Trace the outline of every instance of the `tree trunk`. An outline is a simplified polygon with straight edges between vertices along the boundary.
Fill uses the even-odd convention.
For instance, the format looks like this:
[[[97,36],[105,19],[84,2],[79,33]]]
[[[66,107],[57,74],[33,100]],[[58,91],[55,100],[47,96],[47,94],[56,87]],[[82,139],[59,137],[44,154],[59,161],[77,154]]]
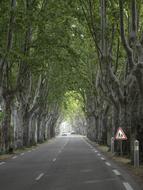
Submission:
[[[5,96],[4,101],[4,115],[2,125],[2,147],[3,151],[8,151],[11,143],[12,143],[11,125],[11,101],[12,101],[11,97],[7,96]]]
[[[29,122],[30,116],[26,113],[25,112],[23,119],[23,146],[30,146],[30,135]]]

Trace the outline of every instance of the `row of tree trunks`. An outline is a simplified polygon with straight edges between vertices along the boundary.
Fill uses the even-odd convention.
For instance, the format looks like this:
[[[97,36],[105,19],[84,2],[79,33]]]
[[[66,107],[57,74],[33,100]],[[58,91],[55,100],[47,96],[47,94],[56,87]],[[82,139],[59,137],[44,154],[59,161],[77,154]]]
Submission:
[[[118,127],[122,127],[128,137],[127,141],[123,143],[123,150],[124,154],[129,154],[132,158],[133,152],[133,143],[135,139],[139,139],[142,144],[142,138],[141,136],[143,127],[142,123],[143,107],[143,61],[143,50],[142,35],[139,30],[139,20],[140,16],[137,8],[139,8],[139,2],[135,0],[132,0],[127,3],[129,7],[127,8],[126,4],[123,0],[119,0],[115,4],[121,9],[117,10],[120,18],[118,27],[116,24],[116,17],[112,16],[115,20],[112,24],[108,21],[110,16],[107,11],[109,7],[109,2],[105,0],[100,0],[99,2],[100,10],[98,15],[95,11],[94,1],[90,1],[86,3],[82,3],[83,1],[81,0],[83,7],[85,17],[90,31],[94,41],[97,52],[97,56],[99,64],[98,70],[99,74],[96,71],[97,83],[93,88],[95,92],[91,89],[91,100],[94,94],[96,100],[101,93],[102,97],[99,102],[95,107],[93,111],[89,111],[92,109],[92,106],[88,105],[90,109],[87,109],[88,115],[95,115],[96,120],[95,133],[97,133],[96,138],[97,141],[101,140],[102,129],[107,128],[107,134],[112,133],[107,138],[115,137],[116,132]],[[119,59],[120,47],[124,47],[124,56],[121,64],[122,68],[122,72],[119,76],[118,72],[118,63]],[[105,110],[105,106],[103,109],[103,101],[106,101],[105,105],[109,105],[109,114],[107,113],[103,117],[103,113]],[[114,41],[117,30],[120,29],[120,38],[118,43]],[[125,18],[125,12],[126,8],[129,12],[128,16],[129,22],[127,23]],[[116,48],[115,43],[117,46],[117,55],[113,54],[113,48]],[[115,150],[119,152],[119,147],[116,140]],[[142,145],[140,146],[140,154],[142,154]],[[96,33],[100,27],[100,34]],[[109,32],[108,28],[112,28],[112,32]],[[92,121],[89,125],[89,129],[92,125]],[[110,139],[106,141],[110,144]],[[92,102],[93,105],[95,104],[93,100]],[[105,119],[107,124],[104,123]],[[100,23],[99,20],[99,15],[100,17]],[[105,34],[107,33],[110,37]]]
[[[37,115],[37,113],[33,113],[32,115],[25,115],[24,118],[21,111],[21,115],[18,109],[16,111],[16,106],[15,108],[12,112],[12,123],[10,120],[11,125],[13,125],[14,130],[13,135],[14,133],[14,137],[12,141],[11,139],[11,145],[12,143],[15,148],[20,148],[24,146],[29,146],[37,144],[39,141],[40,143],[55,136],[55,128],[58,116],[57,114],[55,119],[50,117],[47,118],[47,115],[43,116]],[[9,121],[11,117],[10,115],[9,119]],[[9,140],[8,138],[8,142],[10,142]]]

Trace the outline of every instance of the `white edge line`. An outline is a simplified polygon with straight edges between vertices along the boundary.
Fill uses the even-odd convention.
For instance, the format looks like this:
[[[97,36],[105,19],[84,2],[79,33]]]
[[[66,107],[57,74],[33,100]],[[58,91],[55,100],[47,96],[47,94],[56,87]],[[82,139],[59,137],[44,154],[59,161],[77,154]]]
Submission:
[[[117,175],[121,175],[121,174],[118,170],[114,169],[115,170],[111,170]]]
[[[17,157],[18,156],[14,156],[13,158],[12,156],[12,159],[16,159]]]
[[[37,181],[41,179],[44,175],[44,173],[41,173],[35,180]]]
[[[112,165],[108,162],[106,162],[104,163],[108,166],[110,166]]]
[[[127,190],[133,190],[133,189],[129,183],[125,182],[123,182],[123,184]]]

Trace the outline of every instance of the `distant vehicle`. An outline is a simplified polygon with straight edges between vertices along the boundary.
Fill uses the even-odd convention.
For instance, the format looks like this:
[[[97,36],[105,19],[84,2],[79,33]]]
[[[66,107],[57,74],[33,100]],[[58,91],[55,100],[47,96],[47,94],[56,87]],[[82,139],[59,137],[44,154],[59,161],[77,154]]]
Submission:
[[[62,136],[67,136],[67,133],[62,133]]]
[[[71,134],[76,134],[75,131],[72,131]]]

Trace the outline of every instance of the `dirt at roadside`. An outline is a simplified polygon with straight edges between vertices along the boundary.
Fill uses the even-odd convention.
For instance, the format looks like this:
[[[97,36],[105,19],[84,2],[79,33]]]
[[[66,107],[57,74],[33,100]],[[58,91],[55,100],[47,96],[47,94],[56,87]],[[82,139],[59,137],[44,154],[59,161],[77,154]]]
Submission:
[[[13,155],[3,154],[5,155],[0,155],[0,161],[3,161],[12,157],[14,155],[12,154]]]
[[[15,155],[25,152],[29,150],[33,150],[31,149],[36,147],[35,146],[31,146],[33,147],[20,149],[14,150],[15,151],[11,154],[4,154],[0,155],[0,161],[4,161],[8,159],[9,159]]]
[[[29,147],[25,147],[20,149],[14,150],[15,151],[11,154],[0,154],[0,162],[3,161],[7,160],[8,159],[9,159],[15,155],[17,155],[21,153],[26,152],[33,149],[34,148],[36,148],[44,145],[48,143],[49,144],[53,142],[53,141],[57,139],[54,137],[40,144],[38,144],[34,146],[34,145],[28,148]]]

